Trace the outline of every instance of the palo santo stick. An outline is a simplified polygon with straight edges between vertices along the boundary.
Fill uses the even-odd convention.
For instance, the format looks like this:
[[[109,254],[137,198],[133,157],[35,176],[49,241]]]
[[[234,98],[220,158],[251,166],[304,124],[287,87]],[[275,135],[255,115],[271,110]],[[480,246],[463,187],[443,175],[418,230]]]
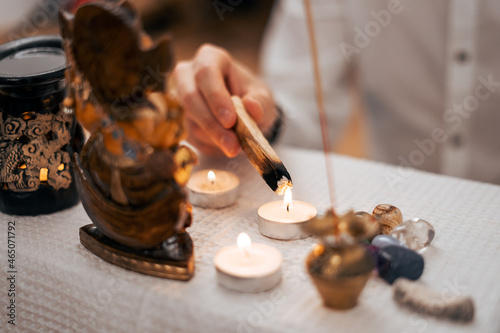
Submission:
[[[402,278],[396,280],[393,286],[394,294],[394,298],[399,304],[407,306],[422,314],[431,315],[436,317],[445,318],[456,321],[469,321],[473,319],[474,315],[474,305],[473,300],[469,297],[457,295],[453,297],[444,297],[442,293],[433,290],[417,282],[415,282]]]
[[[237,136],[241,146],[248,157],[251,163],[271,189],[280,195],[283,195],[286,189],[293,186],[291,178],[288,172],[280,159],[260,130],[255,122],[247,112],[241,99],[237,96],[232,96],[232,101],[236,111],[237,121],[234,130]]]

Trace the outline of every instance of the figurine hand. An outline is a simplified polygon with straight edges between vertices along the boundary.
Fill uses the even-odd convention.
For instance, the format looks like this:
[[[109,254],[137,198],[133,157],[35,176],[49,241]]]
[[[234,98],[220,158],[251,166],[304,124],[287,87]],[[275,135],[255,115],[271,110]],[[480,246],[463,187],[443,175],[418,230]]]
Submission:
[[[241,96],[246,109],[266,135],[276,118],[277,114],[271,92],[267,85],[248,69],[233,59],[226,50],[209,44],[204,44],[198,50],[193,59],[178,63],[173,72],[172,79],[174,85],[186,111],[189,134],[188,140],[203,153],[210,154],[216,153],[220,148],[229,158],[237,155],[239,151],[239,145],[236,135],[231,129],[236,124],[236,114],[230,96],[235,95]]]

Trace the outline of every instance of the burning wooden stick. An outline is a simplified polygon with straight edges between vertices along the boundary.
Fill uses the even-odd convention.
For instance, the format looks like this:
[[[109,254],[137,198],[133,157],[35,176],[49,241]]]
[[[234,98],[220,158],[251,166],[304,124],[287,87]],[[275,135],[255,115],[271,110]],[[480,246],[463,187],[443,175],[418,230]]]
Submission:
[[[254,120],[250,117],[245,108],[241,99],[237,96],[233,96],[232,101],[236,111],[237,117],[237,122],[234,130],[237,136],[241,146],[247,155],[251,163],[271,189],[280,195],[283,195],[286,189],[293,187],[291,177],[280,159],[260,130]]]

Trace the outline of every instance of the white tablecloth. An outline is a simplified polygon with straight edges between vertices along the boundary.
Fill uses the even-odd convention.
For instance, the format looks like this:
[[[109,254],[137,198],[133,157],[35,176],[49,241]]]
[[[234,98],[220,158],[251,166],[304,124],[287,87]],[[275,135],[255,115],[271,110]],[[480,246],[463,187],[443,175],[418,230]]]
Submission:
[[[78,228],[91,222],[81,205],[50,215],[31,217],[14,217],[0,214],[0,255],[2,272],[0,276],[1,330],[11,331],[13,327],[7,324],[7,248],[7,221],[16,220],[17,279],[16,284],[16,330],[23,332],[345,332],[500,332],[500,212],[500,187],[486,184],[420,172],[407,175],[395,167],[334,155],[336,207],[340,213],[350,209],[370,211],[379,203],[390,203],[400,208],[405,218],[420,217],[432,223],[436,230],[435,240],[424,254],[425,268],[421,281],[441,293],[444,300],[463,295],[472,295],[476,308],[475,318],[471,323],[461,324],[421,316],[399,306],[392,300],[392,287],[374,276],[368,283],[354,309],[346,311],[335,311],[322,306],[322,302],[304,268],[304,260],[316,239],[282,242],[264,238],[257,231],[257,209],[262,203],[278,199],[243,157],[230,161],[204,161],[203,167],[227,169],[238,174],[242,182],[240,198],[234,206],[221,210],[194,209],[194,222],[189,231],[195,243],[196,259],[195,277],[189,282],[174,281],[142,275],[106,263],[85,249],[79,242]],[[222,246],[233,245],[240,231],[246,231],[254,241],[274,245],[284,255],[283,280],[273,290],[256,294],[247,294],[229,291],[217,285],[213,257]],[[294,179],[294,199],[306,201],[316,206],[321,213],[328,205],[324,157],[318,152],[282,148],[277,151]],[[387,179],[399,179],[395,184]]]

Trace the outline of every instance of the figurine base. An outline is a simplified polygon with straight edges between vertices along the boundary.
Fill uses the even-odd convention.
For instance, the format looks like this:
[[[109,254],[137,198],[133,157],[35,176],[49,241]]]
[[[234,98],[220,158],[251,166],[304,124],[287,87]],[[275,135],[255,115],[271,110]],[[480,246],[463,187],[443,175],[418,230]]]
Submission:
[[[80,228],[80,242],[90,251],[100,258],[110,263],[126,269],[148,275],[165,278],[186,281],[192,278],[194,274],[194,253],[192,241],[188,233],[179,234],[168,239],[156,248],[148,250],[139,250],[128,247],[118,243],[101,233],[93,224],[89,224]]]

